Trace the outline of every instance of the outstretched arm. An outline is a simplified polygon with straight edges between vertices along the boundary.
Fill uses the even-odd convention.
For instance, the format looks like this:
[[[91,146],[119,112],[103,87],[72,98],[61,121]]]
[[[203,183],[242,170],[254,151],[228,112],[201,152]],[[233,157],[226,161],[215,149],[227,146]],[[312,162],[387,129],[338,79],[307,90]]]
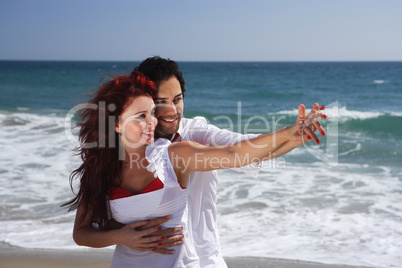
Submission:
[[[188,177],[191,171],[206,171],[218,169],[235,168],[250,164],[254,162],[258,162],[268,160],[276,157],[273,153],[286,143],[288,142],[295,148],[302,145],[306,140],[306,136],[315,134],[311,129],[305,129],[304,120],[295,124],[272,133],[261,135],[252,139],[239,142],[231,146],[209,147],[192,142],[181,142],[170,145],[169,150],[169,156],[179,180],[182,186],[186,186],[188,181]],[[314,113],[309,116],[308,120],[314,120],[321,115]]]
[[[208,124],[205,118],[198,117],[191,121],[191,127],[187,126],[184,132],[187,136],[186,140],[193,141],[208,146],[229,146],[246,139],[251,139],[256,137],[261,134],[241,134],[224,129],[220,129],[213,125]],[[315,113],[319,115],[321,118],[326,119],[325,115],[321,114],[321,112],[325,107],[315,103],[312,110],[310,111],[309,115],[306,115],[306,110],[304,105],[300,104],[298,108],[298,116],[295,122],[305,121],[303,132],[307,133],[307,139],[311,139],[316,142],[320,142],[314,132],[318,129],[321,135],[325,135],[324,131],[317,117],[314,121],[306,121],[310,116]],[[281,144],[278,142],[275,147],[279,148]],[[279,157],[279,154],[275,155]]]

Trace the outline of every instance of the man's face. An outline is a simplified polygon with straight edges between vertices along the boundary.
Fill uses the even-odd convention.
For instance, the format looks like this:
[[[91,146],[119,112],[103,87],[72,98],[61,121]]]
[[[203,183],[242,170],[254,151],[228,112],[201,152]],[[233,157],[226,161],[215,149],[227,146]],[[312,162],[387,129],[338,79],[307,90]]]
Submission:
[[[170,139],[174,133],[178,131],[180,121],[182,117],[184,105],[183,100],[183,95],[181,89],[180,84],[178,80],[175,76],[168,79],[161,82],[158,88],[157,96],[154,101],[156,106],[156,116],[158,120],[158,124],[156,127],[155,134],[157,138],[165,138]]]

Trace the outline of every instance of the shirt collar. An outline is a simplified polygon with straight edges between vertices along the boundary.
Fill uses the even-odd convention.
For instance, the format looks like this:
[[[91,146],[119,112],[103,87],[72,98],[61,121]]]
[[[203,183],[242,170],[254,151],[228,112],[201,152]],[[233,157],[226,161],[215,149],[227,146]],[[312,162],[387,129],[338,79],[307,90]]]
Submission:
[[[178,134],[179,134],[181,138],[180,139],[184,136],[182,135],[183,131],[183,122],[182,117],[179,124],[179,128],[177,132],[173,134],[172,135],[170,139],[170,141],[173,141],[177,133]]]

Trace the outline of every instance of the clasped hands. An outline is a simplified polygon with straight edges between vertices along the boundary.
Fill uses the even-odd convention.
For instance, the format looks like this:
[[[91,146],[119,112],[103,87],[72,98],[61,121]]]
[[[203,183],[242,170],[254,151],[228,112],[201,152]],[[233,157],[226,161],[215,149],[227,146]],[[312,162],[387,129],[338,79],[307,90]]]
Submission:
[[[289,141],[295,143],[295,147],[301,146],[309,140],[312,140],[318,144],[321,142],[319,140],[315,132],[317,129],[321,135],[324,136],[326,135],[324,130],[320,122],[320,118],[327,119],[328,117],[320,111],[325,110],[325,106],[321,106],[317,103],[313,104],[313,108],[307,116],[306,113],[305,106],[302,104],[299,105],[298,110],[298,116],[294,125],[287,128],[289,132],[290,137]]]

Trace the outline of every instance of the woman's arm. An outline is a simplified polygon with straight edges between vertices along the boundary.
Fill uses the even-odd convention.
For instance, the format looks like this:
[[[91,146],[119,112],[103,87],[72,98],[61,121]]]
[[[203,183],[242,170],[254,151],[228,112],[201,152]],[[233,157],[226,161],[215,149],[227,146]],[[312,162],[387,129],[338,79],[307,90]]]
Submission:
[[[230,146],[209,147],[188,141],[171,144],[169,148],[169,156],[176,173],[179,181],[183,187],[187,187],[188,177],[191,171],[207,171],[219,169],[235,168],[247,165],[256,162],[268,160],[275,157],[274,152],[286,144],[288,144],[287,151],[302,145],[307,139],[303,127],[303,121],[298,123],[269,134],[264,134],[252,139],[242,141]],[[278,151],[283,152],[283,148]]]
[[[148,223],[148,221],[142,221],[129,224],[119,229],[104,231],[100,231],[94,228],[88,212],[82,219],[83,210],[82,207],[78,207],[75,220],[73,234],[73,238],[77,245],[98,248],[106,247],[114,245],[123,245],[130,248],[143,251],[155,248],[159,245],[160,236],[144,237],[154,232],[158,231],[160,227],[155,227],[141,231],[137,231],[136,228],[144,225]]]

